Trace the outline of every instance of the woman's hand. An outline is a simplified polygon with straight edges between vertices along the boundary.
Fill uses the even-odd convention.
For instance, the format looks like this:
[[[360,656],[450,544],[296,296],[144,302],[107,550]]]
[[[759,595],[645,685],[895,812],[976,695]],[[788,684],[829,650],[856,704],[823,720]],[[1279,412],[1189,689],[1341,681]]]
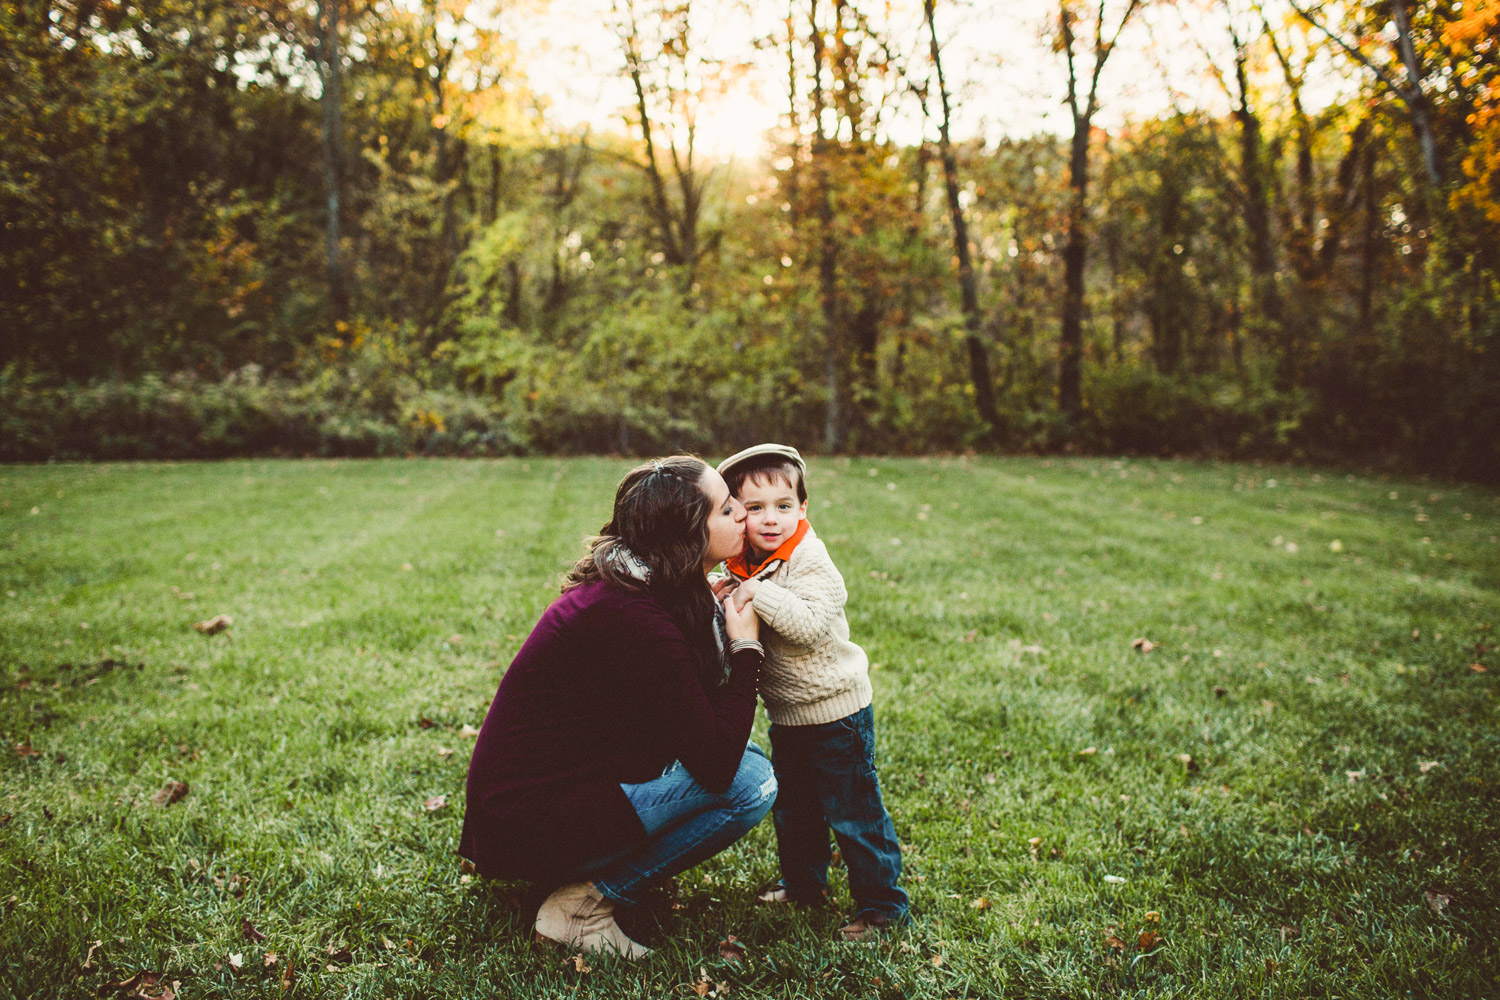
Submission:
[[[730,639],[759,639],[760,622],[752,605],[748,603],[741,607],[737,607],[734,597],[731,592],[723,597],[723,608],[725,615],[726,631]]]
[[[718,579],[713,581],[711,585],[712,592],[716,598],[722,599],[725,594],[735,589],[738,585],[738,581],[731,575],[726,574]]]
[[[755,595],[758,591],[760,580],[755,578],[750,578],[741,583],[735,590],[733,594],[734,605],[736,610],[740,610],[752,602]]]

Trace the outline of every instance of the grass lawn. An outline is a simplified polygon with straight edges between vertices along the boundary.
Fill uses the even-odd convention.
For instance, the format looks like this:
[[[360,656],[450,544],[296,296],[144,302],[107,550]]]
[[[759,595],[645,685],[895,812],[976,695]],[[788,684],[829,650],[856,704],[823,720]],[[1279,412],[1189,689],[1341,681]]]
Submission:
[[[1500,497],[1478,488],[1293,468],[1092,459],[814,460],[809,512],[849,582],[851,629],[872,657],[882,781],[903,845],[916,922],[875,945],[832,942],[841,911],[792,912],[752,905],[752,889],[776,874],[770,822],[662,894],[656,954],[636,967],[605,958],[582,963],[531,942],[522,886],[465,875],[455,855],[468,753],[500,676],[588,533],[603,523],[624,460],[590,459],[86,465],[0,468],[0,994],[85,997],[148,970],[181,996],[684,997],[1500,996],[1500,656]],[[234,617],[230,632],[206,637],[190,626],[220,613]],[[729,934],[744,948],[739,962],[720,953]]]

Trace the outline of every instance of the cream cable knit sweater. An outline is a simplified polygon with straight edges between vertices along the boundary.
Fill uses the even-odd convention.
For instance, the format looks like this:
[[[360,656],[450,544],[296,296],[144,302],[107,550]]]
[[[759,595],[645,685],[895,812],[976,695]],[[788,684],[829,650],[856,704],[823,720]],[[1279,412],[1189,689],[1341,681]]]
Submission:
[[[766,655],[760,678],[760,691],[772,724],[790,726],[823,724],[849,716],[871,704],[872,696],[866,652],[849,638],[850,631],[843,609],[848,597],[845,585],[825,546],[810,528],[787,560],[768,564],[753,576],[761,581],[752,603],[771,633],[762,637]]]

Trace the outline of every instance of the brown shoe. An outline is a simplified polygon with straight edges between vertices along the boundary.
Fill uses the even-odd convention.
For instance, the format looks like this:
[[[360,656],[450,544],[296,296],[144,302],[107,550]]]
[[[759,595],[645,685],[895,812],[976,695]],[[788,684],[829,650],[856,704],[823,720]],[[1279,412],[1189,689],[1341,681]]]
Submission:
[[[839,936],[846,941],[860,942],[874,940],[887,930],[888,924],[882,914],[868,911],[859,914],[847,924],[839,929]]]

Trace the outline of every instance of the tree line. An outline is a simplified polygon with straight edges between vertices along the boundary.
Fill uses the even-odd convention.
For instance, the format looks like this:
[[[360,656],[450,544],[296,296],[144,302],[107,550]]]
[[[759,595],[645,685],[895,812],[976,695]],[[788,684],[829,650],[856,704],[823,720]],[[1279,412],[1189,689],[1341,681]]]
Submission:
[[[776,26],[729,55],[706,39],[711,0],[613,0],[616,72],[632,98],[618,131],[564,123],[528,84],[519,45],[530,9],[479,0],[14,0],[0,9],[0,457],[718,450],[773,436],[827,451],[1094,450],[1382,461],[1474,478],[1500,476],[1500,271],[1500,1],[1311,4],[1297,0],[1059,0],[1045,22],[1064,129],[986,141],[958,134],[958,103],[980,101],[952,40],[972,12],[958,3],[788,0]],[[696,124],[754,63],[778,68],[782,114],[764,163],[719,164],[702,151]],[[1179,50],[1154,62],[1174,105],[1103,130],[1111,62],[1169,32]],[[1349,80],[1336,101],[1313,96],[1332,74]],[[920,120],[919,138],[893,138],[898,117]],[[1215,101],[1191,97],[1188,75],[1215,88]]]

